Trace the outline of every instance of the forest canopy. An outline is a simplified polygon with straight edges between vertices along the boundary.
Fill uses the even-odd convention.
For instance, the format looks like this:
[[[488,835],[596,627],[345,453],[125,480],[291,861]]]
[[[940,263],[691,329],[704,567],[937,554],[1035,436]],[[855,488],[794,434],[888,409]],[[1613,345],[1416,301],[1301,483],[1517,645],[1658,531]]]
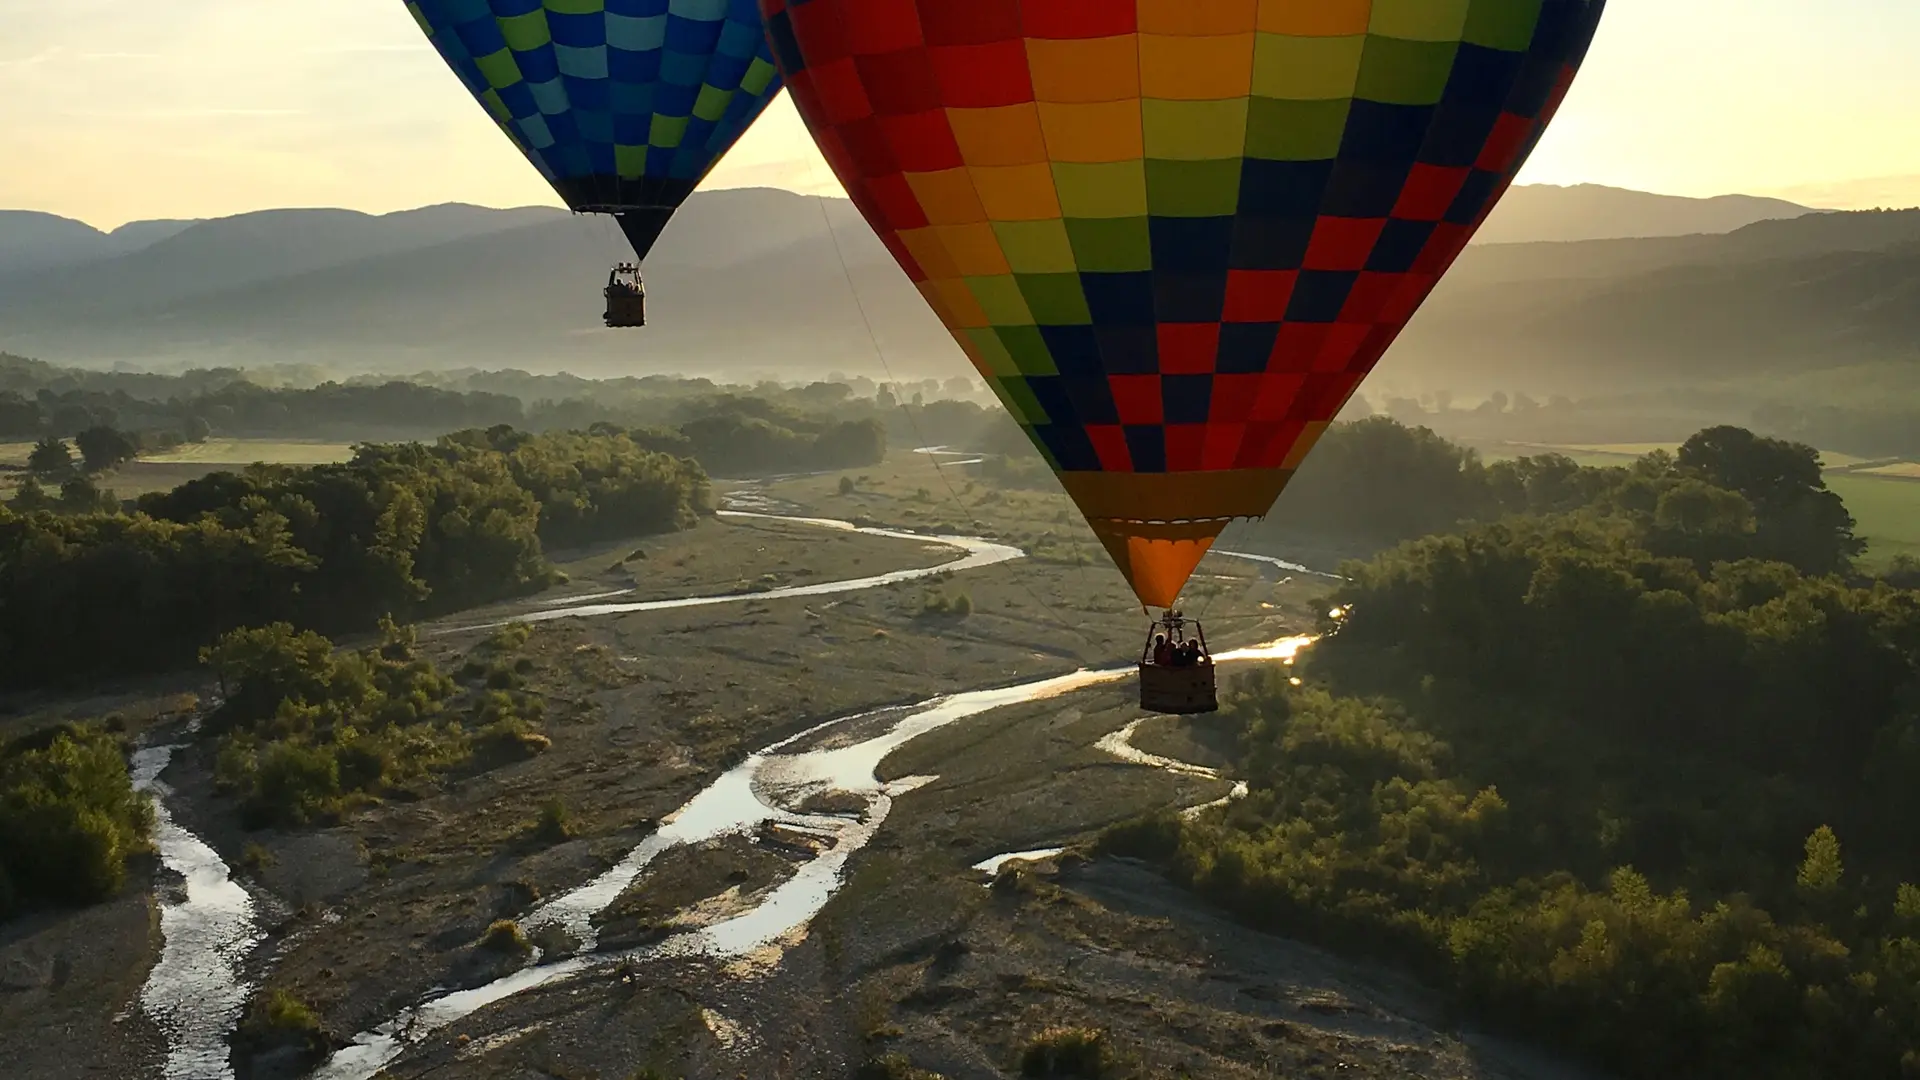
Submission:
[[[1910,840],[1920,794],[1920,593],[1848,572],[1860,547],[1841,501],[1823,487],[1812,449],[1718,427],[1626,468],[1590,469],[1551,456],[1485,466],[1423,436],[1394,447],[1389,429],[1350,428],[1354,455],[1425,456],[1436,477],[1422,526],[1454,516],[1479,523],[1409,541],[1343,570],[1318,641],[1292,670],[1276,667],[1237,679],[1221,721],[1249,797],[1195,821],[1163,816],[1114,829],[1105,846],[1163,860],[1177,879],[1259,925],[1410,964],[1486,1022],[1571,1049],[1626,1077],[1809,1078],[1920,1075],[1920,854]],[[1413,526],[1383,515],[1380,533]]]
[[[649,449],[620,429],[535,435],[500,427],[450,435],[433,444],[361,445],[349,463],[313,467],[259,466],[210,476],[140,499],[132,512],[15,512],[0,506],[0,689],[56,684],[92,675],[130,673],[190,663],[199,647],[234,628],[283,622],[329,634],[371,629],[382,616],[423,617],[538,589],[552,578],[545,547],[685,529],[711,508],[706,472],[692,460]]]

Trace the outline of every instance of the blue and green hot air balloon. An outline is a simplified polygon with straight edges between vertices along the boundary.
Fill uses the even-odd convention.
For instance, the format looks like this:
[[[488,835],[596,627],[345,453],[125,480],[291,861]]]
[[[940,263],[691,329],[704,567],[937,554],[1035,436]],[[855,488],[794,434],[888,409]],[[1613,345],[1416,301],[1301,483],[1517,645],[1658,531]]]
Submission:
[[[642,261],[678,207],[762,112],[781,85],[755,0],[409,0],[407,7],[445,61],[573,211],[613,215]],[[609,277],[607,323],[612,327],[644,324],[644,301],[637,264],[622,264]]]

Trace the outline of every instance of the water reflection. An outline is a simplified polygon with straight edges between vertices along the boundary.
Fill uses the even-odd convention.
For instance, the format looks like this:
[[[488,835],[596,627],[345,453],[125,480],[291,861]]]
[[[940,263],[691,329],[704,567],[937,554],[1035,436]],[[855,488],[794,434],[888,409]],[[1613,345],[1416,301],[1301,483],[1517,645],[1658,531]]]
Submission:
[[[595,938],[591,920],[643,876],[649,865],[667,850],[745,832],[768,820],[801,824],[832,837],[834,841],[743,914],[629,952],[573,956],[536,964],[485,986],[432,998],[390,1022],[358,1036],[319,1071],[319,1080],[367,1080],[426,1035],[487,1005],[593,967],[671,957],[741,957],[779,943],[807,925],[840,887],[847,861],[876,835],[898,796],[931,781],[933,777],[911,777],[885,784],[874,775],[883,759],[918,736],[993,709],[1035,701],[1126,678],[1135,671],[1132,667],[1074,673],[1013,686],[938,697],[922,704],[839,718],[776,743],[729,770],[663,822],[661,828],[600,877],[537,908],[523,923],[530,931],[555,926],[590,944]],[[802,815],[790,809],[826,789],[865,795],[869,804],[860,818]],[[1299,636],[1219,654],[1215,661],[1288,660],[1313,639]],[[1145,754],[1126,745],[1127,760],[1218,776],[1211,770]],[[836,737],[882,725],[878,735],[829,747]]]
[[[163,1074],[166,1080],[228,1080],[233,1077],[228,1042],[252,990],[243,977],[243,962],[261,938],[253,898],[231,878],[229,868],[212,848],[174,821],[164,799],[172,790],[159,779],[179,745],[167,745],[137,750],[131,760],[133,787],[152,795],[155,812],[154,840],[165,869],[184,878],[184,889],[160,900],[163,949],[142,991],[142,1006],[169,1043]]]
[[[449,633],[493,628],[512,622],[531,623],[689,608],[734,603],[839,594],[895,584],[994,565],[1026,556],[1022,549],[977,538],[942,534],[926,534],[855,525],[839,520],[800,517],[725,509],[718,516],[785,522],[961,549],[963,557],[929,567],[908,569],[861,578],[727,594],[662,600],[609,603],[590,603],[616,594],[593,594],[569,599],[566,604],[518,615],[512,619],[439,631]]]

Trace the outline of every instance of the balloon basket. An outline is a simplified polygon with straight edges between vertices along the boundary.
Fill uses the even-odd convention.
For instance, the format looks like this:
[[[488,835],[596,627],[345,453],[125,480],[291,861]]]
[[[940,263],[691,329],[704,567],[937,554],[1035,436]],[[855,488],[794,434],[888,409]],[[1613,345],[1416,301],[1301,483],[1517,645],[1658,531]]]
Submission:
[[[1198,620],[1188,620],[1177,611],[1171,611],[1150,625],[1138,668],[1141,709],[1172,716],[1210,713],[1218,710],[1216,669],[1205,642],[1204,630]]]

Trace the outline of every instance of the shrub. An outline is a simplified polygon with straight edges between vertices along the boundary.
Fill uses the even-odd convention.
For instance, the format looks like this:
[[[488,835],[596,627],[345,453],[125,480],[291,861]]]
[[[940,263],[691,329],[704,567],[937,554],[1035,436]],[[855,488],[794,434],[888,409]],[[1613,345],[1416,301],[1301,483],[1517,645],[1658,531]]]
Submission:
[[[251,1001],[236,1040],[238,1045],[255,1051],[290,1046],[303,1047],[309,1061],[325,1053],[327,1044],[319,1017],[309,1005],[286,990],[276,989]]]
[[[154,816],[150,801],[133,789],[119,742],[90,728],[63,726],[0,748],[0,918],[31,904],[83,905],[107,898],[124,884],[124,859],[146,847]]]
[[[512,623],[496,629],[483,644],[484,649],[497,653],[503,653],[515,651],[524,645],[531,635],[532,629],[531,625],[526,623]]]
[[[540,816],[535,832],[538,837],[552,843],[558,843],[568,840],[574,835],[575,825],[570,811],[563,800],[556,797],[548,800],[543,804]]]
[[[249,814],[262,822],[291,826],[305,825],[330,812],[341,789],[339,764],[334,755],[325,749],[298,742],[287,741],[270,744],[259,754],[253,794],[248,801]]]
[[[1085,1028],[1055,1027],[1046,1030],[1029,1041],[1021,1056],[1020,1069],[1022,1077],[1041,1078],[1080,1078],[1084,1080],[1098,1080],[1105,1075],[1109,1056],[1104,1032]]]
[[[969,594],[962,592],[953,596],[937,591],[928,591],[923,595],[918,616],[926,617],[952,616],[962,618],[970,616],[974,609],[972,600]]]
[[[491,923],[479,942],[481,948],[505,954],[526,955],[532,951],[533,946],[521,926],[513,920],[502,919]]]
[[[483,754],[492,759],[522,760],[531,758],[551,749],[551,739],[533,730],[525,720],[515,716],[503,718],[485,726],[478,732],[477,740]]]
[[[275,989],[256,1007],[261,1027],[283,1032],[311,1033],[320,1031],[321,1025],[315,1012],[304,1002],[285,990]]]

